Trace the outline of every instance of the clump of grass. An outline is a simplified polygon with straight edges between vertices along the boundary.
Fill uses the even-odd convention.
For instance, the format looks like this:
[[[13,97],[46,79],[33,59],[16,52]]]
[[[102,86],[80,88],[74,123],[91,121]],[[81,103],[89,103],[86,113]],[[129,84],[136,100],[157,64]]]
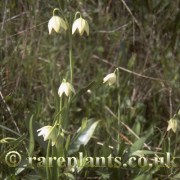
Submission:
[[[61,145],[66,147],[79,127],[83,128],[87,123],[90,128],[94,124],[88,123],[87,118],[93,118],[97,120],[101,120],[96,129],[94,136],[86,146],[80,146],[78,150],[83,152],[90,156],[106,157],[110,154],[123,157],[124,161],[137,151],[141,151],[145,156],[147,151],[159,156],[164,156],[169,151],[173,157],[179,156],[179,137],[178,122],[175,134],[171,129],[167,133],[168,121],[175,116],[179,122],[178,112],[180,95],[179,90],[180,85],[179,64],[179,15],[178,2],[156,0],[151,3],[147,1],[121,1],[91,1],[87,2],[75,1],[58,1],[43,3],[30,1],[24,2],[14,2],[4,1],[0,3],[2,21],[0,25],[1,30],[0,41],[1,48],[0,57],[0,115],[1,121],[0,130],[1,154],[0,159],[2,163],[1,178],[25,178],[30,177],[37,178],[46,173],[42,170],[37,172],[33,169],[27,169],[15,176],[18,168],[11,168],[5,165],[4,158],[7,152],[14,150],[22,153],[23,157],[28,157],[28,144],[32,142],[31,152],[33,156],[45,156],[47,144],[37,136],[37,129],[48,124],[52,124],[55,117],[69,117],[69,123],[64,123],[65,131],[61,131],[67,139],[59,138]],[[76,178],[85,178],[89,176],[98,177],[102,179],[137,179],[142,179],[148,174],[145,178],[153,179],[178,178],[178,168],[168,167],[162,168],[158,167],[128,168],[110,168],[85,168],[79,172],[68,171]],[[79,38],[78,32],[73,38],[73,45],[69,47],[68,33],[64,32],[61,36],[54,33],[49,37],[47,26],[48,21],[51,16],[51,10],[56,7],[61,8],[66,15],[68,20],[72,23],[74,18],[73,14],[78,10],[89,23],[90,37],[83,36]],[[68,82],[72,83],[75,90],[82,88],[69,106],[59,114],[60,103],[57,91],[64,77]],[[118,84],[109,87],[103,84],[103,78],[108,74],[113,72],[118,67]],[[73,64],[69,65],[69,48],[73,49]],[[33,136],[27,132],[32,127]],[[62,175],[65,179],[66,171],[62,171]],[[73,66],[73,76],[69,74]],[[6,137],[15,138],[4,141]],[[68,100],[64,104],[68,105]],[[67,157],[67,151],[64,152]]]

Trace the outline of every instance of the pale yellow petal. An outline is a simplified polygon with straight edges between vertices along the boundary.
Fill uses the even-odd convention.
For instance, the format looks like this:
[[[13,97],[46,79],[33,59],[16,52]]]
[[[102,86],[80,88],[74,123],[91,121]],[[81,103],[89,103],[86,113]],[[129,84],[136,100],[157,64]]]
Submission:
[[[56,32],[59,32],[61,23],[61,18],[57,16],[54,16],[53,23],[53,27]]]
[[[85,30],[88,36],[89,36],[89,25],[86,20],[85,25]]]
[[[50,140],[50,135],[53,129],[52,126],[46,134],[44,134],[44,141],[48,140],[49,138]]]
[[[78,29],[81,36],[84,32],[85,30],[85,20],[81,18],[80,19]]]
[[[61,18],[61,25],[64,30],[67,30],[67,26],[65,21]]]
[[[76,19],[73,24],[72,29],[72,34],[74,34],[80,23],[80,20],[78,19]]]
[[[110,86],[116,82],[116,74],[115,73],[111,73],[109,74],[103,78],[103,83],[106,83],[106,81],[109,85]]]
[[[59,32],[61,27],[66,30],[67,28],[67,26],[65,22],[61,17],[57,16],[54,16],[49,20],[48,25],[49,34],[51,34],[53,28],[57,34]]]
[[[68,85],[67,83],[64,89],[64,91],[67,97],[68,96],[70,95],[70,90]]]
[[[48,23],[48,26],[49,34],[51,34],[53,28],[52,23],[52,18],[51,18]]]
[[[174,133],[176,133],[177,129],[177,120],[173,118],[169,120],[168,123],[167,131],[169,131],[171,128]]]
[[[58,93],[60,97],[61,97],[64,92],[65,92],[65,87],[66,89],[65,84],[66,83],[62,82],[59,88]]]

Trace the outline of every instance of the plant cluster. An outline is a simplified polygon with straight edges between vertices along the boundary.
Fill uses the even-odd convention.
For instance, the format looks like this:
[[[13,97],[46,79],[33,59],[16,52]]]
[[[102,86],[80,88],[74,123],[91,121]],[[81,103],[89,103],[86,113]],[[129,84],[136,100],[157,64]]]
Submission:
[[[2,21],[0,25],[0,60],[0,117],[0,179],[109,179],[132,179],[136,180],[153,179],[179,179],[180,171],[177,160],[180,155],[179,134],[179,120],[180,116],[179,103],[180,96],[179,33],[180,26],[179,19],[179,2],[168,0],[164,1],[160,0],[152,1],[147,0],[91,1],[50,1],[52,2],[30,0],[26,1],[11,1],[5,0],[0,3]],[[14,167],[16,160],[14,155],[7,164],[9,153],[21,154],[21,162]],[[53,10],[51,16],[48,10],[57,7]]]

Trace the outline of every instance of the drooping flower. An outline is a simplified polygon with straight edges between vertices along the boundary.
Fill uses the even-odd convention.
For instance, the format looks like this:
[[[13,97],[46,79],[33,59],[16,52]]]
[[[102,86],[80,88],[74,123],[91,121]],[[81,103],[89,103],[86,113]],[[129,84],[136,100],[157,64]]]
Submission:
[[[108,83],[109,87],[110,86],[116,82],[116,74],[115,73],[111,73],[107,75],[103,78],[103,83]]]
[[[168,121],[168,125],[167,130],[168,132],[171,128],[173,132],[176,133],[177,129],[177,124],[178,126],[177,119],[176,118],[172,118]]]
[[[75,93],[75,91],[73,87],[69,82],[65,82],[63,81],[60,86],[58,90],[58,93],[60,97],[61,97],[64,92],[66,96],[70,96],[72,92]]]
[[[42,135],[44,139],[44,141],[49,140],[51,140],[51,145],[54,146],[56,142],[57,138],[57,128],[52,126],[45,126],[37,130],[37,132],[40,131],[38,135],[39,136],[41,136]]]
[[[48,27],[49,33],[50,35],[53,29],[54,29],[56,33],[57,31],[57,33],[61,31],[60,30],[61,28],[65,30],[67,30],[67,26],[66,23],[61,17],[57,16],[53,15],[55,16],[52,16],[48,23]]]
[[[81,17],[77,19],[73,22],[72,30],[72,34],[74,34],[76,30],[78,30],[81,37],[83,34],[85,30],[88,36],[89,34],[89,25],[87,21]]]

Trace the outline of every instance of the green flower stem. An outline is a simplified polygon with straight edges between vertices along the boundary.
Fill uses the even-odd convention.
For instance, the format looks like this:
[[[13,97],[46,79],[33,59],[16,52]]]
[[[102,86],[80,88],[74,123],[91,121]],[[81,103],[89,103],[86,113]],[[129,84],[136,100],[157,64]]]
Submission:
[[[46,158],[47,160],[50,154],[50,152],[51,144],[50,146],[51,143],[49,139],[46,153]],[[47,179],[50,179],[49,164],[48,161],[46,161],[46,171]]]
[[[61,123],[62,120],[62,114],[61,116],[62,108],[62,99],[63,97],[61,95],[60,99],[59,112],[59,117],[58,121],[59,129],[59,133],[61,130],[62,121]]]
[[[53,163],[52,166],[53,166],[52,171],[52,179],[54,180],[58,180],[58,175],[59,173],[57,163]],[[52,148],[52,157],[57,157],[58,156],[56,147],[54,145]]]
[[[62,105],[62,97],[61,95],[60,99],[59,112],[60,112],[59,117],[58,125],[59,124],[60,126],[61,123],[61,119],[62,115],[61,117]]]
[[[81,18],[81,14],[78,10],[75,14],[74,20],[75,20],[75,18],[76,20],[78,13]]]
[[[55,11],[57,11],[61,12],[60,9],[56,8],[53,10],[53,16],[55,16]]]
[[[73,83],[73,63],[72,50],[72,37],[71,30],[69,27],[69,56],[70,70],[70,81],[72,85]]]
[[[118,137],[117,138],[118,142],[117,151],[119,154],[120,142],[120,138],[119,134],[120,128],[119,129],[120,125],[120,115],[121,117],[120,110],[120,95],[118,91]],[[118,90],[120,86],[119,81],[119,69],[118,68],[114,71],[117,71],[117,88]]]
[[[65,129],[68,127],[69,121],[69,117],[68,119],[69,113],[69,107],[68,98],[65,98],[64,103],[65,107],[67,107],[65,116],[65,120],[63,126],[64,130]],[[70,97],[69,96],[69,98],[70,98]]]

